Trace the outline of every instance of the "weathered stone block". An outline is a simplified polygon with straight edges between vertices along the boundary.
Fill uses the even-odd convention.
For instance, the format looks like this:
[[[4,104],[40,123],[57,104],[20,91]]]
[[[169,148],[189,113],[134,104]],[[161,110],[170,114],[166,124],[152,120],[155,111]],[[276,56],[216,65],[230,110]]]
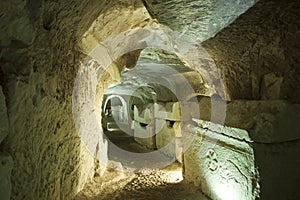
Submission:
[[[231,102],[226,102],[226,117],[223,123],[227,126],[239,128],[246,130],[249,132],[251,139],[257,142],[268,143],[289,141],[299,139],[300,119],[300,104],[292,104],[286,101],[278,100],[266,101],[262,100],[258,101],[236,100]],[[211,98],[207,97],[202,97],[198,99],[199,105],[200,119],[208,121],[211,121],[211,117],[212,107]],[[216,100],[214,106],[215,111],[221,110],[218,108],[225,102]],[[222,113],[215,113],[219,116],[215,117],[217,118],[221,117]]]
[[[200,126],[190,126],[189,130],[194,139],[189,149],[184,154],[184,165],[185,167],[184,176],[187,181],[201,187],[202,191],[208,196],[213,199],[226,199],[230,200],[253,199],[257,196],[258,187],[254,162],[254,154],[251,146],[249,143],[250,139],[248,136],[246,141],[239,138],[235,138],[231,133],[233,132],[246,136],[247,132],[240,129],[225,127],[221,130],[223,132],[215,132],[219,129],[213,131],[208,129],[201,128]],[[197,122],[201,125],[201,120]],[[226,133],[230,131],[230,135]]]
[[[140,111],[135,105],[134,107],[134,120],[138,122],[145,123],[143,124],[148,124],[150,123],[152,118],[153,118],[153,110],[152,112],[151,108],[146,108],[142,111]]]
[[[180,121],[181,114],[180,113],[180,106],[179,102],[167,102],[169,103],[165,103],[164,105],[156,103],[154,105],[154,117],[160,119],[166,119],[174,121]]]
[[[9,200],[11,195],[11,173],[13,166],[13,161],[11,156],[0,153],[0,199],[3,200]]]
[[[142,145],[147,147],[151,149],[152,149],[156,148],[155,141],[154,131],[154,127],[153,124],[144,124],[135,121],[134,124],[134,135],[135,141]]]
[[[300,117],[300,104],[292,104],[285,101],[279,101],[275,100],[273,101],[236,101],[232,102],[227,105],[227,112],[226,117],[225,124],[229,126],[236,127],[247,130],[254,141],[264,143],[274,143],[295,140],[300,138],[299,133],[300,123],[299,125]]]
[[[264,99],[279,99],[280,97],[281,86],[283,81],[283,77],[275,75],[274,73],[270,73],[263,76],[261,88],[261,98]]]
[[[155,119],[156,131],[156,145],[159,151],[170,157],[175,158],[176,156],[176,145],[175,140],[176,142],[175,131],[173,125],[170,121],[168,121],[161,119]]]

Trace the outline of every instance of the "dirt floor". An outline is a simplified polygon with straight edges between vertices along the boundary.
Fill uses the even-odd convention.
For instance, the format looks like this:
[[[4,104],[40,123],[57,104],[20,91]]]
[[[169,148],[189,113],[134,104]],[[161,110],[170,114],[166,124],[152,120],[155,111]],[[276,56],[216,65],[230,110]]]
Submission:
[[[87,184],[83,190],[78,194],[74,200],[165,200],[169,199],[176,200],[207,200],[208,198],[204,196],[200,189],[192,185],[185,183],[182,179],[182,166],[180,163],[176,162],[162,169],[136,169],[125,167],[123,167],[121,163],[113,161],[109,161],[108,168],[102,177],[97,173],[96,174],[93,181]],[[122,134],[123,133],[110,133],[109,138],[112,141],[128,151],[143,152],[150,151],[138,145],[132,138]]]
[[[180,168],[173,168],[178,164],[174,162],[173,166],[160,170],[150,170],[146,169],[135,172],[126,168],[122,171],[114,169],[108,169],[103,177],[96,176],[92,183],[87,184],[83,191],[78,194],[75,200],[109,200],[113,199],[120,200],[164,200],[168,199],[177,200],[205,200],[209,199],[202,194],[200,189],[188,184],[186,184],[177,177],[174,180],[174,172],[177,176]]]

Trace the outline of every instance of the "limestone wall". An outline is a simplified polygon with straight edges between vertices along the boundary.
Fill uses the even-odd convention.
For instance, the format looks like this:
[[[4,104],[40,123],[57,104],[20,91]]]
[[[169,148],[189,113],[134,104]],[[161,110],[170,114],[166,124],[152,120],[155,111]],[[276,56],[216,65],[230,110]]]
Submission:
[[[300,93],[299,70],[299,58],[300,38],[299,31],[296,27],[300,27],[300,16],[299,12],[300,6],[299,2],[295,0],[282,1],[278,0],[260,0],[251,8],[246,13],[242,15],[230,25],[221,31],[214,37],[204,42],[203,45],[213,58],[222,72],[222,77],[225,83],[229,96],[233,99],[282,99],[299,102],[300,98]]]
[[[38,1],[17,1],[1,1],[1,19],[0,24],[1,30],[0,39],[1,83],[6,99],[9,124],[9,134],[1,144],[1,149],[10,154],[14,161],[14,167],[12,171],[12,199],[70,199],[94,176],[94,159],[81,141],[76,130],[72,113],[72,98],[74,82],[81,62],[85,59],[87,52],[82,41],[83,37],[89,35],[93,24],[103,24],[103,19],[97,21],[98,15],[104,16],[107,26],[96,31],[99,35],[98,40],[91,45],[96,45],[102,40],[111,35],[131,28],[131,21],[138,25],[144,18],[131,17],[132,12],[142,6],[140,2],[128,1],[121,3],[117,1]],[[1,165],[1,172],[9,174],[11,166],[9,158],[8,166],[4,169]],[[131,18],[130,23],[124,24],[116,21],[125,19],[123,18]],[[4,196],[9,193],[9,184],[5,190]],[[101,97],[101,86],[97,89]],[[113,29],[117,23],[120,29]],[[1,126],[1,142],[2,140],[2,124]],[[148,16],[142,12],[141,16]],[[5,180],[9,182],[9,177]]]
[[[248,101],[246,100],[236,100],[231,102],[227,102],[207,97],[201,97],[198,99],[199,103],[199,111],[201,119],[209,121],[211,120],[213,107],[217,108],[223,104],[226,104],[226,109],[224,113],[226,116],[223,123],[228,126],[240,128],[248,131],[251,138],[255,141],[265,143],[273,143],[297,140],[299,139],[299,122],[300,118],[299,113],[300,109],[300,105],[281,100],[257,100]],[[223,113],[217,113],[221,115]]]
[[[180,0],[144,0],[145,4],[152,16],[157,19],[160,23],[165,24],[172,28],[172,29],[192,36],[201,41],[203,41],[213,36],[233,21],[234,21],[236,17],[243,13],[257,1],[255,0],[242,1],[230,0],[223,1],[221,0],[206,0],[202,1]]]

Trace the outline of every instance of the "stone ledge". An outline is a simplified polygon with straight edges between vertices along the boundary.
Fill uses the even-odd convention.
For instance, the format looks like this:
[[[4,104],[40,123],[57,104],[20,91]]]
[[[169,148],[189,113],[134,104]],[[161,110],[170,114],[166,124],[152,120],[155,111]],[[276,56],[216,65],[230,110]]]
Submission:
[[[270,100],[266,101],[262,100],[256,101],[240,100],[236,100],[231,102],[226,102],[226,117],[224,123],[225,126],[239,128],[248,131],[251,139],[256,142],[267,143],[275,143],[295,140],[300,139],[299,129],[300,129],[300,104],[292,104],[286,101],[280,100]],[[199,101],[200,119],[207,121],[211,121],[211,98],[207,97],[201,97]],[[223,104],[225,101],[214,100],[216,106]]]

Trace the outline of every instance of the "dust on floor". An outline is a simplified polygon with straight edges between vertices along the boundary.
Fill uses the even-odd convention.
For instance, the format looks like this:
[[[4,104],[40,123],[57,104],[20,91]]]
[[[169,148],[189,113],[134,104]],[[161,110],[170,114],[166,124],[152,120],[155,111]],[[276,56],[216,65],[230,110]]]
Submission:
[[[147,169],[138,170],[130,169],[124,169],[120,166],[109,168],[101,178],[98,174],[92,182],[88,183],[82,191],[76,196],[75,200],[166,200],[170,199],[175,200],[208,200],[208,198],[204,196],[200,189],[194,186],[188,184],[182,181],[181,169],[178,163],[174,163],[168,167],[159,170]]]

